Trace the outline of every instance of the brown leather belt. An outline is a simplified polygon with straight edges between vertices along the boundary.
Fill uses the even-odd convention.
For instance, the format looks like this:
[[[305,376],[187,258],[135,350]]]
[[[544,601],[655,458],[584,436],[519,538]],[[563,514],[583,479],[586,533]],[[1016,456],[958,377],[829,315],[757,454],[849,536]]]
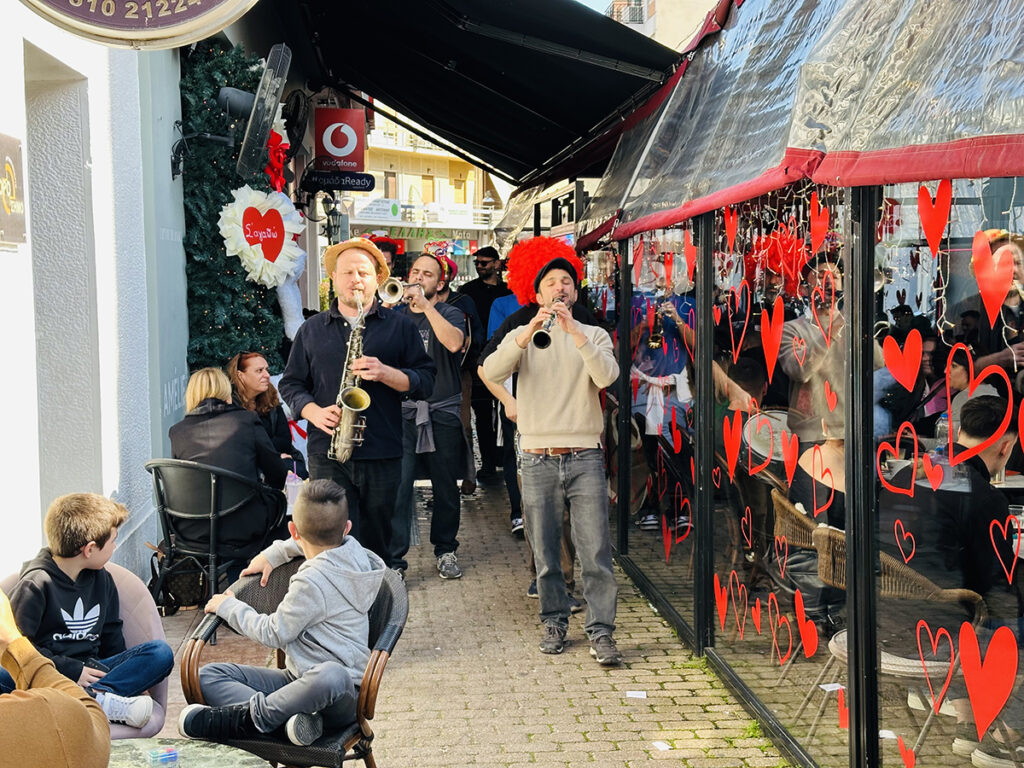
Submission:
[[[577,448],[559,447],[554,448],[539,448],[535,449],[523,448],[522,451],[526,453],[541,455],[555,456],[576,453],[591,449],[576,447]]]

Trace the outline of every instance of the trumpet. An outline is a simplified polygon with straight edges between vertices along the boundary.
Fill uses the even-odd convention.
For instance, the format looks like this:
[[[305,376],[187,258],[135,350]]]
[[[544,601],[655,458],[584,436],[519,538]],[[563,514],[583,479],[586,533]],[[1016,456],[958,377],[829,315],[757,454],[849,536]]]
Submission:
[[[378,296],[383,303],[390,304],[396,304],[403,299],[404,295],[406,289],[414,285],[419,286],[418,283],[403,282],[395,278],[389,278],[377,290]]]
[[[550,331],[557,319],[556,314],[551,314],[541,327],[534,332],[531,337],[532,343],[539,349],[545,349],[550,346],[552,341]],[[555,302],[565,303],[563,297],[556,297],[552,303],[552,309]]]

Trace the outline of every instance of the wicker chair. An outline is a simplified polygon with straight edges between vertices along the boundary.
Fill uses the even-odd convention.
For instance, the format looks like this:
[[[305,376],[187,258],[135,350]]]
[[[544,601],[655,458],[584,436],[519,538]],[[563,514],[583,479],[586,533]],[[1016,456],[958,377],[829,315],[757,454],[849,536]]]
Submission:
[[[943,589],[921,574],[886,553],[879,553],[878,589],[880,597],[887,599],[920,600],[957,605],[970,605],[973,611],[973,623],[976,628],[987,619],[987,608],[981,595],[969,589]],[[881,651],[879,659],[879,679],[915,688],[922,701],[929,702],[927,679],[943,679],[949,670],[949,663],[942,661],[922,661],[919,657],[907,658]],[[823,524],[814,529],[812,536],[818,555],[818,575],[823,582],[838,589],[846,589],[846,532]],[[848,633],[843,629],[828,642],[830,657],[796,713],[798,719],[830,670],[834,670],[832,682],[836,682],[848,659]],[[915,754],[924,741],[935,717],[934,707],[928,706],[928,714],[913,748]],[[824,711],[830,693],[826,690],[817,714],[808,733],[810,739]],[[954,665],[954,675],[959,671],[959,660]]]
[[[379,592],[369,612],[369,643],[372,651],[361,682],[357,707],[357,721],[343,731],[325,734],[310,746],[304,747],[294,745],[286,739],[269,736],[251,739],[224,741],[229,745],[252,753],[272,763],[305,768],[312,766],[327,768],[341,768],[343,761],[361,759],[368,768],[376,768],[371,748],[374,735],[369,722],[373,718],[378,691],[387,662],[404,628],[408,614],[408,596],[404,583],[394,571],[387,569]],[[287,590],[289,580],[303,562],[299,558],[273,570],[266,587],[259,587],[259,576],[249,576],[238,580],[231,588],[236,597],[265,615],[273,612]],[[204,703],[199,687],[200,657],[205,646],[223,620],[212,613],[203,619],[186,644],[181,661],[181,678],[185,698],[190,703]],[[277,654],[278,666],[283,667],[283,652],[279,649]]]

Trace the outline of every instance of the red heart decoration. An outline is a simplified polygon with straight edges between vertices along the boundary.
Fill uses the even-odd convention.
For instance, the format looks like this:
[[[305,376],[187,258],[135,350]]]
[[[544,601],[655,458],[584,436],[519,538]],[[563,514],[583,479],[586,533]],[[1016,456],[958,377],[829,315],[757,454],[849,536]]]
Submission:
[[[677,482],[675,491],[676,511],[674,526],[674,544],[678,544],[684,541],[688,536],[692,530],[692,511],[689,498],[683,493],[681,485]],[[681,536],[678,531],[679,519],[683,517],[687,518],[687,524],[684,532]]]
[[[922,339],[919,331],[915,327],[908,334],[902,351],[893,336],[886,336],[883,342],[883,352],[885,364],[897,382],[901,384],[907,390],[912,392],[916,383],[922,359]]]
[[[747,549],[752,549],[752,516],[750,507],[746,506],[741,522],[741,532],[747,547]]]
[[[838,717],[838,724],[840,729],[849,729],[849,709],[845,700],[845,688],[840,687],[837,693]]]
[[[697,261],[697,247],[693,244],[690,230],[684,230],[684,256],[689,280],[692,284]]]
[[[947,225],[951,209],[952,195],[952,187],[950,179],[944,179],[939,182],[934,202],[926,186],[921,185],[918,196],[919,200],[918,212],[922,227],[933,257],[937,257],[941,243],[942,235]]]
[[[748,607],[748,597],[746,585],[740,584],[739,578],[737,573],[734,569],[730,574],[730,576],[728,588],[731,596],[736,624],[740,640],[742,640],[744,635],[745,624]],[[742,609],[741,611],[737,601],[737,595],[742,596]],[[733,586],[735,582],[735,591]]]
[[[780,575],[784,577],[786,568],[788,561],[788,541],[786,536],[774,536],[774,544],[776,559],[779,564]]]
[[[729,317],[729,329],[733,360],[735,364],[742,349],[743,342],[749,321],[751,307],[749,283],[743,282],[738,291],[735,287],[730,289],[731,300],[726,303],[727,310]],[[741,296],[745,291],[747,295],[745,303],[746,308],[744,318],[742,330],[737,343],[733,330],[733,324],[732,320],[734,311],[738,312],[741,300]]]
[[[904,764],[905,768],[914,768],[916,761],[916,753],[905,745],[904,741],[902,736],[898,736],[898,745],[901,757]]]
[[[943,480],[944,470],[940,464],[933,464],[929,455],[925,453],[922,458],[925,472],[933,491],[938,490]]]
[[[757,409],[756,401],[751,400],[751,412],[747,422],[753,421],[754,425],[754,438],[761,431],[762,427],[767,427],[768,433],[768,438],[767,445],[774,445],[774,441],[773,430],[771,420],[761,414]],[[770,455],[760,464],[756,466],[753,465],[753,454],[749,441],[748,444],[748,473],[751,477],[767,468],[771,461]]]
[[[767,607],[769,623],[775,653],[778,658],[780,666],[783,666],[788,659],[792,651],[792,632],[790,623],[787,617],[781,614],[778,604],[776,594],[773,592],[769,594]],[[788,646],[787,651],[783,656],[778,640],[778,631],[783,625],[784,623],[788,636]]]
[[[810,204],[810,216],[811,254],[816,254],[824,243],[829,229],[829,225],[830,213],[827,207],[819,205],[818,195],[816,191],[811,193]]]
[[[247,243],[251,246],[260,244],[264,258],[273,264],[280,254],[285,240],[285,233],[283,220],[279,210],[272,208],[262,215],[256,207],[248,207],[244,210],[242,219],[243,235]]]
[[[738,227],[738,213],[735,208],[725,207],[723,212],[728,249],[731,254],[734,250],[735,241]]]
[[[837,395],[834,390],[833,390],[829,381],[825,379],[824,387],[826,402],[830,412],[834,411],[837,405]]]
[[[882,486],[894,493],[913,497],[915,485],[913,473],[908,473],[911,475],[909,488],[896,487],[886,480],[881,470],[881,462],[883,453],[891,453],[895,457],[899,457],[896,447],[888,442],[881,442],[876,455],[876,471]],[[903,422],[898,429],[896,436],[896,446],[900,445],[900,437],[904,431],[909,431],[913,437],[914,447],[914,453],[911,466],[917,466],[918,459],[917,436],[916,430],[910,422]]]
[[[796,434],[790,435],[785,429],[781,435],[782,441],[784,462],[787,481],[787,485],[791,486],[799,455],[799,440]]]
[[[695,336],[693,332],[696,323],[695,314],[693,307],[689,308],[685,317],[681,334],[684,346],[686,347],[690,360],[694,359],[694,347],[691,342],[691,338],[695,340]]]
[[[691,478],[691,482],[695,484],[695,460],[691,455],[690,462]]]
[[[632,258],[634,270],[634,285],[639,285],[642,277],[644,245],[643,237],[641,236],[633,247]]]
[[[833,324],[835,303],[835,288],[834,279],[831,271],[825,271],[820,281],[819,285],[814,288],[811,294],[811,308],[814,319],[821,332],[827,347],[831,345],[831,336]],[[824,286],[828,283],[830,294],[828,305],[828,327],[827,331],[823,326],[818,316],[817,309],[819,303],[824,305],[826,296]],[[821,296],[821,302],[815,301],[815,296]]]
[[[664,253],[664,260],[665,274],[667,282],[670,283],[674,283],[674,253],[670,251]]]
[[[794,596],[794,604],[796,615],[798,629],[806,658],[812,658],[818,647],[818,633],[817,628],[813,621],[806,619],[803,597],[799,589],[796,589]]]
[[[720,488],[721,473],[720,468],[716,466],[712,470],[712,479],[714,484],[716,488]]]
[[[670,422],[674,454],[679,454],[682,446],[682,434],[677,425],[675,406],[672,406],[671,411],[671,424]]]
[[[721,628],[724,632],[728,603],[728,591],[722,587],[718,574],[714,573],[714,592],[717,610]]]
[[[661,520],[662,538],[666,564],[669,564],[670,560],[670,555],[673,544],[673,537],[666,518],[665,515],[661,515]]]
[[[799,336],[794,336],[792,342],[792,347],[794,356],[800,366],[802,367],[806,358],[807,350],[807,345],[806,340]]]
[[[632,394],[633,402],[636,402],[637,399],[640,380],[638,376],[632,376],[631,379]]]
[[[714,322],[716,326],[720,324],[721,320],[721,306],[717,304],[713,306],[712,311]]]
[[[751,618],[753,619],[755,628],[758,634],[761,634],[762,630],[762,610],[760,598],[757,598],[754,605],[751,609]]]
[[[1000,439],[1008,427],[1013,414],[1012,402],[1008,402],[1006,413],[999,427],[994,434],[980,444],[967,449],[958,454],[954,454],[954,444],[955,436],[951,429],[948,439],[948,453],[950,465],[955,466],[969,458],[980,453]],[[972,395],[980,382],[989,376],[996,376],[1002,379],[1005,384],[1005,392],[1013,391],[1006,371],[996,365],[986,366],[976,378],[974,374],[973,359],[968,354],[968,373],[969,377],[968,396]],[[952,424],[952,415],[951,411],[953,397],[949,384],[949,372],[955,352],[959,349],[969,350],[965,344],[957,342],[950,351],[946,367],[946,379],[947,415]]]
[[[1006,626],[1001,626],[995,630],[989,642],[985,658],[982,658],[976,633],[972,625],[965,621],[961,626],[959,634],[959,651],[962,671],[973,713],[979,742],[1005,705],[1013,688],[1018,668],[1018,650],[1014,633]]]
[[[999,318],[1003,302],[1012,285],[1013,277],[1013,266],[1012,249],[1008,246],[1001,247],[993,254],[987,237],[983,231],[977,231],[974,236],[972,246],[972,261],[979,290],[991,327],[995,327],[997,318]]]
[[[996,543],[995,536],[995,529],[999,528],[1004,542],[1010,542],[1012,535],[1010,528],[1017,529],[1017,518],[1010,514],[1002,524],[997,520],[990,521],[990,539],[997,558],[1001,565],[1007,578],[1008,584],[1013,584],[1013,574],[1019,558],[1021,543],[1024,538],[1018,535],[1017,542],[1013,553],[1012,562],[1008,568],[1001,555],[1000,548]]]
[[[923,619],[918,622],[916,631],[919,654],[930,693],[934,711],[938,715],[942,700],[949,688],[955,667],[955,651],[952,638],[947,629],[940,627],[938,631],[933,634],[927,622]],[[933,657],[937,654],[938,640],[944,636],[949,645],[950,653],[949,664],[944,683],[936,697],[930,677],[921,640],[921,632],[922,628],[927,632],[931,648],[931,653]]]
[[[736,464],[737,463],[742,433],[741,411],[735,411],[731,424],[728,414],[725,415],[723,421],[723,438],[730,480],[734,480]]]
[[[824,468],[820,445],[814,445],[812,449],[812,476],[817,482],[812,485],[812,502],[814,507],[813,514],[815,518],[822,512],[826,511],[832,503],[834,498],[834,477],[831,469]],[[818,483],[828,486],[830,490],[828,501],[820,507],[817,503],[817,495],[816,491]],[[827,475],[829,482],[824,482]]]
[[[784,307],[781,295],[776,297],[771,312],[764,310],[761,315],[761,335],[763,351],[767,368],[768,379],[771,383],[781,342],[784,320]]]
[[[908,564],[913,557],[916,551],[916,542],[915,538],[911,532],[905,531],[903,522],[897,518],[894,524],[894,534],[896,538],[897,545],[906,564]],[[911,545],[909,556],[904,549],[903,542],[909,538]]]

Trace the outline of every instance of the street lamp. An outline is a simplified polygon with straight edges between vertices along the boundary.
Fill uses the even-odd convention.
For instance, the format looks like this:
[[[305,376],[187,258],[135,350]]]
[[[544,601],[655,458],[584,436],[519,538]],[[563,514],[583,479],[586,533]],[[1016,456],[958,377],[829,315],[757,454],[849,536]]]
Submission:
[[[342,241],[342,229],[344,216],[340,200],[335,198],[330,200],[327,208],[326,215],[327,220],[326,227],[326,235],[330,246]],[[324,198],[324,202],[327,203],[328,198]]]

